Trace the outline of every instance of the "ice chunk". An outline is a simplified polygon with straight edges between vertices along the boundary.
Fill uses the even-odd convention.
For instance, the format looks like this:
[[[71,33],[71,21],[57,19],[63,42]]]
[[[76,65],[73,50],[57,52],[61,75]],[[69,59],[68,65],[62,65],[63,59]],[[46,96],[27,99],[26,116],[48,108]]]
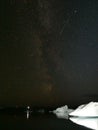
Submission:
[[[90,102],[90,103],[83,105],[79,106],[77,109],[70,113],[69,114],[70,116],[74,116],[85,117],[98,117],[98,102]]]
[[[57,117],[60,118],[68,119],[69,112],[70,114],[73,110],[72,109],[68,109],[68,106],[66,105],[61,107],[60,107],[53,111],[54,115],[55,113]]]
[[[83,118],[75,117],[71,117],[70,120],[75,123],[79,125],[86,126],[84,127],[90,128],[96,130],[98,130],[98,118]]]

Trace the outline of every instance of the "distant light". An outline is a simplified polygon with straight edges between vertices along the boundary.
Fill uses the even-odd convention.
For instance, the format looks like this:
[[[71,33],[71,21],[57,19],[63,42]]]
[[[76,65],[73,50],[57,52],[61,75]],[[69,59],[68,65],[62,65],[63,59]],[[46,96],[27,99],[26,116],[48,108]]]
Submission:
[[[27,112],[26,110],[27,115],[27,119],[29,119],[30,115],[30,106],[27,106]]]
[[[27,106],[27,109],[30,109],[30,106]]]
[[[29,119],[30,113],[29,109],[28,111],[27,109],[27,119]]]

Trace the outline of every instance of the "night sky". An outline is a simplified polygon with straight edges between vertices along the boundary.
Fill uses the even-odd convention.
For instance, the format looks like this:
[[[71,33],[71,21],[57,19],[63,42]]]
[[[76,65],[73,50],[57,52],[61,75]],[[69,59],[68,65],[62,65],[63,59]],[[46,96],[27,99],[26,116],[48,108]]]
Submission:
[[[1,0],[0,9],[0,73],[0,105],[22,105],[45,106],[51,106],[67,104],[72,104],[76,105],[90,101],[98,101],[98,0],[5,0],[7,1]]]

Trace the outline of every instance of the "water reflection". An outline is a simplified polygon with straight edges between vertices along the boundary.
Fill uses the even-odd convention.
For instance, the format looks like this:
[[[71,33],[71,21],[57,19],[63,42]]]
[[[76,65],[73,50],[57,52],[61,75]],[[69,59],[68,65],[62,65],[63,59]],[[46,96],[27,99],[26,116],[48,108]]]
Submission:
[[[30,106],[27,106],[26,115],[27,119],[29,119],[30,115],[30,113],[33,111],[30,110]]]
[[[67,115],[69,114],[57,113],[56,114],[57,118],[66,119],[68,119],[69,116]]]
[[[79,125],[81,125],[94,130],[98,130],[98,118],[82,118],[76,117],[73,117],[69,118],[71,121]]]
[[[30,117],[27,121],[26,117],[26,113],[23,114],[19,114],[17,115],[11,114],[13,115],[7,114],[9,115],[5,114],[0,114],[0,130],[89,130],[85,127],[84,127],[77,125],[74,123],[73,123],[69,120],[64,119],[60,119],[56,118],[56,116],[51,113],[52,114],[34,114],[34,116],[31,112]]]

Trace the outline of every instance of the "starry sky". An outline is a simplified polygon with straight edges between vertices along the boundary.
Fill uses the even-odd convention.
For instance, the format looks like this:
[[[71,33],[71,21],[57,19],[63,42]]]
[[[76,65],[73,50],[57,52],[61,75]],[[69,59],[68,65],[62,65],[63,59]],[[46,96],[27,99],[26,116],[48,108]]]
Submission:
[[[98,37],[98,0],[20,0],[7,0],[6,1],[1,0],[0,9],[0,47],[0,105],[22,105],[45,106],[51,106],[67,104],[73,104],[75,105],[90,101],[98,101]]]

